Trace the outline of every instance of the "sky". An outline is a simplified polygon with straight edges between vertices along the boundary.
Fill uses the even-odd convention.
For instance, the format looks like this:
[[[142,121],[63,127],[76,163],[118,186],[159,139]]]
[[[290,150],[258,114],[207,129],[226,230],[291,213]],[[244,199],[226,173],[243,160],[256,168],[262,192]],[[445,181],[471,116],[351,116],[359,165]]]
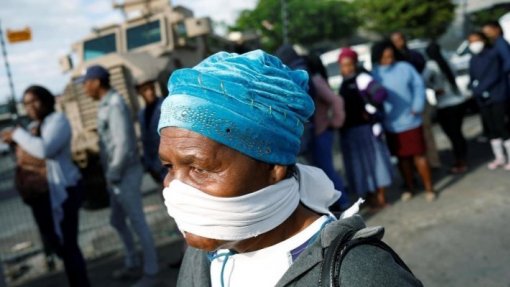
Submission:
[[[29,26],[32,30],[32,41],[12,44],[6,42],[6,47],[17,98],[19,100],[24,89],[33,84],[38,84],[46,87],[56,94],[61,93],[70,77],[62,73],[58,63],[59,58],[71,52],[71,45],[91,32],[91,28],[107,24],[123,22],[122,13],[113,9],[111,0],[2,0],[0,12],[0,24],[3,30],[5,39],[5,29],[17,30]],[[171,0],[173,6],[182,5],[192,10],[196,17],[209,16],[215,21],[232,24],[243,9],[253,9],[258,0]],[[4,59],[0,54],[0,103],[5,103],[11,94],[6,74]]]

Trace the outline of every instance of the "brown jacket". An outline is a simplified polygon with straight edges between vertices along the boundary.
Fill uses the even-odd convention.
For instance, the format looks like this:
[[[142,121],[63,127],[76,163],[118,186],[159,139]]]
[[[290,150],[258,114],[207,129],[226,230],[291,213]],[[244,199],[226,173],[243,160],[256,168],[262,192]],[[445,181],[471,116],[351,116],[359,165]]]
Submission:
[[[340,128],[343,124],[345,120],[344,102],[342,98],[334,93],[325,79],[320,75],[316,73],[311,79],[316,90],[315,97],[315,104],[316,108],[314,117],[315,133],[317,135],[322,134],[328,127],[336,128]]]

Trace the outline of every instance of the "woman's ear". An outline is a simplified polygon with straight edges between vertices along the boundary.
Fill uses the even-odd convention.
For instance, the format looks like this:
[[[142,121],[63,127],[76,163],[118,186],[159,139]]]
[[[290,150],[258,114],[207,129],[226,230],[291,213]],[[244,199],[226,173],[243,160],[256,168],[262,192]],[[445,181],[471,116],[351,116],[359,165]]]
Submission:
[[[277,183],[287,178],[288,168],[287,166],[279,165],[273,165],[270,172],[270,183],[273,184]]]

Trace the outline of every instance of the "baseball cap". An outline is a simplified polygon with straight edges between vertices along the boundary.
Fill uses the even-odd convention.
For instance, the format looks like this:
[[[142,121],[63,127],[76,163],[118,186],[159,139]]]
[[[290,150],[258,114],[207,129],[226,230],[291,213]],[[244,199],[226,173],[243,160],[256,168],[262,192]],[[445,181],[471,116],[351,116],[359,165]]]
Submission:
[[[77,79],[76,82],[81,83],[91,79],[108,80],[110,76],[109,72],[106,69],[99,65],[94,65],[87,68],[85,74]]]

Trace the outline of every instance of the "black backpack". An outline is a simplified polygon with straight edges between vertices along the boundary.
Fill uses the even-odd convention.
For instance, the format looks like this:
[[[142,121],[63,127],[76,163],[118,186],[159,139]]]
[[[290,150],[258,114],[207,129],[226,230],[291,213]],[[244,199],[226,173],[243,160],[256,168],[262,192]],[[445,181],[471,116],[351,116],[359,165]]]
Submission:
[[[380,237],[374,234],[367,236],[355,237],[356,232],[353,231],[346,236],[339,236],[333,240],[328,249],[327,247],[322,264],[318,287],[340,287],[340,279],[339,277],[341,265],[348,252],[353,248],[360,245],[371,245],[383,249],[391,255],[397,264],[410,273],[413,274],[409,268],[394,250],[382,241]]]

